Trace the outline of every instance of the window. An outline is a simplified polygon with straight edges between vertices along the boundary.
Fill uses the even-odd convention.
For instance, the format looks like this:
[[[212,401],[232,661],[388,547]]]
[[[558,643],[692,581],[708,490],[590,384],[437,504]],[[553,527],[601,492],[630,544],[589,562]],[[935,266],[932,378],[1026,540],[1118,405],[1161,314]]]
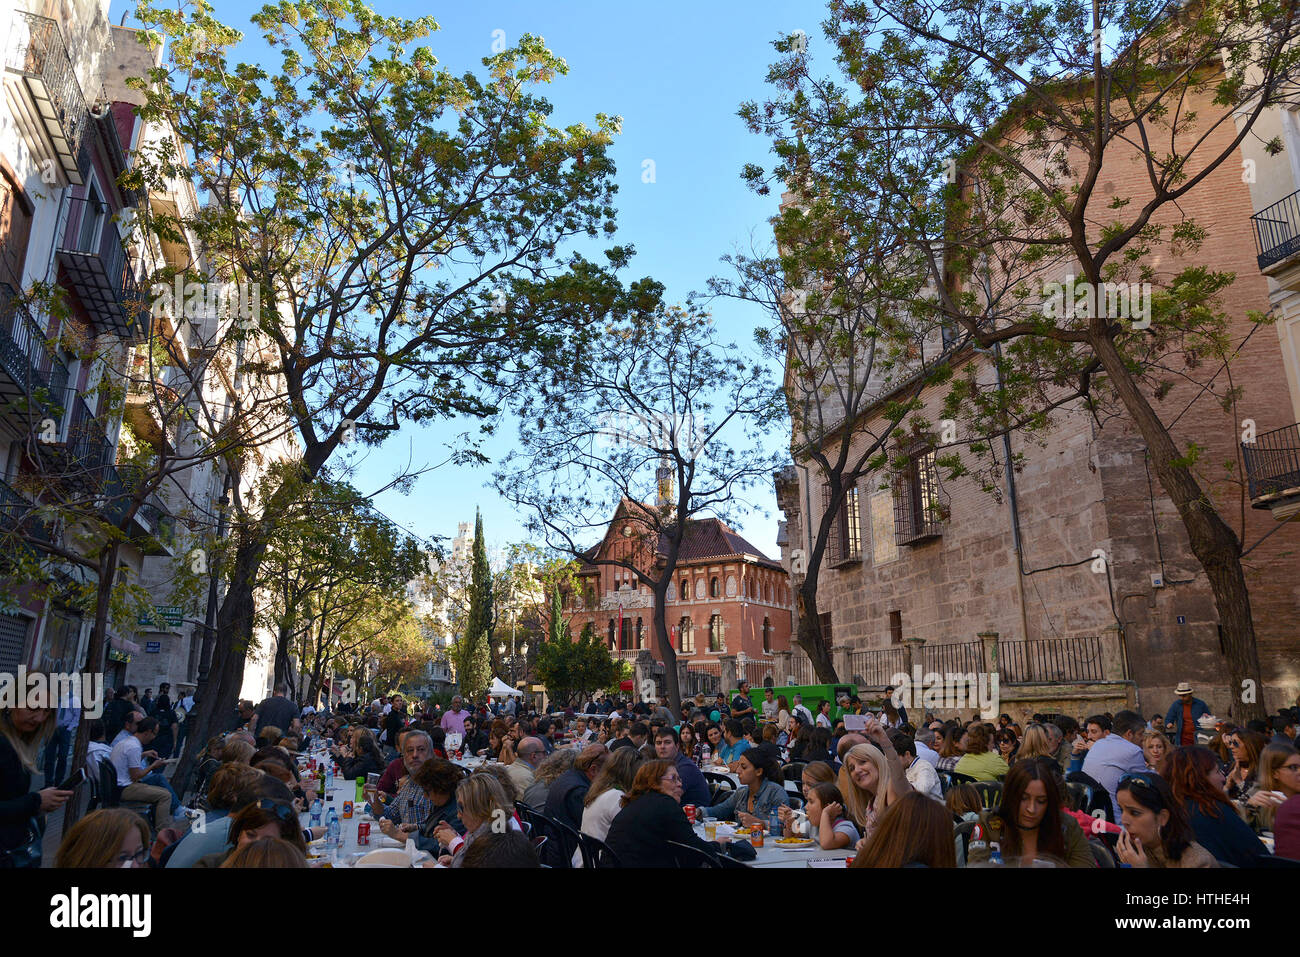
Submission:
[[[609,619],[608,626],[608,645],[611,650],[615,648],[616,638],[616,624],[614,619]]]
[[[723,636],[723,624],[721,615],[716,614],[710,617],[709,630],[709,648],[710,652],[721,652],[725,648]]]
[[[939,537],[942,533],[942,526],[948,517],[935,460],[935,453],[932,449],[911,454],[907,468],[895,479],[895,531],[898,544],[913,544]]]
[[[717,577],[712,577],[710,584],[710,596],[713,598],[719,598],[721,595],[719,581]]]
[[[901,611],[890,611],[889,613],[891,644],[896,645],[901,645],[903,640],[902,633]]]
[[[645,649],[643,627],[643,619],[639,616],[636,620],[636,646],[637,650]]]
[[[832,644],[832,624],[831,613],[827,612],[819,615],[820,628],[823,640],[828,647]]]
[[[22,278],[34,209],[21,189],[4,171],[0,169],[0,283],[8,284],[16,291],[23,289]]]
[[[861,530],[858,489],[854,486],[847,489],[839,511],[831,527],[827,547],[827,556],[832,564],[861,561]],[[823,511],[829,509],[832,496],[830,483],[823,483]]]
[[[621,621],[621,627],[619,633],[619,651],[631,650],[633,637],[631,619],[624,617]]]
[[[765,617],[763,621],[763,631],[762,635],[763,645],[763,652],[770,653],[772,649],[771,638],[771,634],[772,628],[770,618]]]
[[[77,250],[88,251],[97,249],[100,236],[100,228],[106,216],[107,208],[103,202],[96,183],[92,180],[87,187],[85,199],[81,206],[77,246]]]
[[[689,601],[691,596],[690,595],[689,580],[684,578],[681,581],[680,594],[682,601]]]
[[[693,654],[695,650],[692,623],[690,616],[684,616],[679,623],[679,651],[683,654]]]

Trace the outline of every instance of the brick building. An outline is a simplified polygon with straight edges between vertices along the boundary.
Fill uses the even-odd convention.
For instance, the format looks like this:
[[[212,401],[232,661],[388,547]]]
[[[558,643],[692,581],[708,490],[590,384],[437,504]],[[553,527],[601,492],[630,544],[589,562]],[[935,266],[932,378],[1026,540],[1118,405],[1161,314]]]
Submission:
[[[722,662],[744,655],[746,673],[753,684],[761,684],[769,674],[777,685],[786,681],[778,672],[773,654],[789,651],[792,619],[790,583],[782,566],[717,518],[692,519],[681,544],[676,572],[667,592],[666,617],[679,665],[717,676]],[[622,559],[646,568],[653,559],[643,541],[634,503],[625,500],[618,508],[601,543],[593,548],[580,571],[581,594],[569,596],[566,613],[571,614],[571,629],[576,636],[589,622],[616,658],[632,661],[645,649],[661,664],[653,636],[653,596],[649,588],[636,582],[632,571],[615,565],[593,563],[592,559]]]
[[[934,650],[975,643],[978,632],[998,632],[1002,681],[1077,682],[1078,697],[1089,697],[1089,684],[1112,683],[1098,701],[1128,700],[1146,714],[1168,707],[1176,682],[1190,680],[1217,715],[1235,712],[1243,690],[1228,687],[1212,593],[1174,508],[1150,468],[1142,438],[1124,415],[1094,418],[1078,404],[1063,409],[1044,447],[1014,435],[1011,449],[1025,456],[1023,471],[1004,470],[1001,485],[990,495],[970,476],[949,483],[935,466],[933,446],[922,437],[899,435],[888,450],[908,454],[912,467],[898,479],[880,473],[858,483],[839,519],[841,532],[824,562],[819,587],[819,610],[827,615],[839,670],[862,675],[867,686],[882,684],[887,671],[906,660],[943,661]],[[1228,387],[1218,363],[1178,369],[1171,389],[1152,403],[1183,449],[1194,441],[1202,450],[1197,478],[1243,544],[1264,686],[1259,695],[1270,710],[1295,703],[1300,687],[1300,650],[1295,623],[1300,620],[1300,524],[1281,527],[1246,487],[1242,435],[1245,419],[1262,435],[1291,429],[1300,409],[1295,325],[1255,326],[1246,313],[1270,309],[1270,290],[1252,243],[1252,187],[1243,181],[1241,162],[1228,161],[1177,205],[1164,208],[1155,221],[1170,226],[1182,214],[1208,229],[1209,237],[1192,259],[1178,259],[1162,248],[1152,266],[1165,278],[1192,262],[1237,276],[1221,297],[1230,320],[1229,337],[1241,349],[1230,365],[1231,384],[1242,392],[1226,410],[1219,396]],[[783,561],[791,569],[824,511],[820,476],[798,461],[777,478],[778,500],[788,522]],[[1144,201],[1150,190],[1140,158],[1111,146],[1097,185],[1094,222],[1107,219],[1102,210],[1116,195]],[[1236,130],[1227,124],[1212,131],[1204,152],[1213,155],[1230,144]],[[923,417],[938,423],[945,388],[925,391]],[[994,378],[987,358],[966,350],[952,359],[956,367],[979,362],[982,381]],[[1052,693],[1039,689],[1019,711],[1045,710]],[[1300,242],[1300,205],[1287,235]],[[873,425],[883,422],[878,403],[866,412]],[[935,340],[925,345],[927,357],[942,349]],[[1131,681],[1131,695],[1111,693]],[[1274,281],[1274,302],[1286,298]]]

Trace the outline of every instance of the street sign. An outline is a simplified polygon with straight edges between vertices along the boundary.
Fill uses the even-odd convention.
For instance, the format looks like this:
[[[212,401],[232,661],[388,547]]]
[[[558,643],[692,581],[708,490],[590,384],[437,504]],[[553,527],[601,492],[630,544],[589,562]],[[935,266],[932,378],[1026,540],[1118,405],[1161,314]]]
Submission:
[[[176,627],[183,625],[183,613],[180,606],[160,605],[155,605],[153,615],[140,615],[138,621],[139,626],[160,625],[164,624]]]
[[[147,641],[145,648],[146,653],[159,653],[161,649],[161,641]]]
[[[1180,614],[1177,618],[1177,623],[1181,625],[1186,623],[1186,616]]]

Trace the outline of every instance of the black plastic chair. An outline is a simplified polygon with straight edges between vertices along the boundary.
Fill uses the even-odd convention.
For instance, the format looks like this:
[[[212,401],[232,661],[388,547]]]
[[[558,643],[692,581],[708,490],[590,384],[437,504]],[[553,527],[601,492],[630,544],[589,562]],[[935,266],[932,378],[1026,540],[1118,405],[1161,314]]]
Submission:
[[[1272,855],[1264,854],[1256,857],[1252,866],[1264,868],[1300,868],[1300,860],[1278,857]]]
[[[1073,781],[1066,784],[1068,800],[1072,811],[1083,811],[1093,803],[1093,792],[1091,787],[1081,782]]]
[[[954,838],[960,838],[962,842],[962,862],[966,860],[972,833],[974,828],[979,824],[978,820],[958,822],[954,826]]]
[[[579,836],[584,862],[584,866],[598,869],[607,868],[620,868],[621,864],[616,854],[601,840],[581,832]]]
[[[554,839],[549,862],[553,867],[560,869],[571,868],[574,851],[581,852],[582,843],[580,833],[569,825],[553,817],[542,815],[546,828],[546,834]]]
[[[801,761],[792,761],[782,766],[783,777],[786,782],[793,782],[797,783],[801,782],[802,776],[807,764]]]
[[[1117,869],[1120,865],[1119,858],[1111,847],[1103,841],[1090,837],[1087,842],[1098,867],[1102,868]]]
[[[997,810],[1000,805],[1002,795],[1003,785],[997,782],[974,782],[973,785],[980,794],[982,806],[990,812]]]
[[[1065,777],[1067,783],[1080,783],[1086,785],[1092,791],[1092,796],[1088,806],[1082,809],[1087,813],[1091,814],[1096,810],[1102,810],[1108,822],[1115,823],[1115,816],[1109,793],[1092,777],[1081,771],[1069,772]]]
[[[731,857],[724,852],[718,855],[717,859],[721,869],[742,869],[747,870],[751,869],[751,865]]]
[[[135,801],[122,801],[116,779],[116,770],[111,761],[102,759],[99,766],[99,789],[101,805],[105,808],[113,808],[120,807],[136,812],[145,818],[153,829],[157,828],[156,814],[153,805]]]
[[[954,785],[962,783],[976,783],[975,779],[971,776],[953,771],[936,769],[936,772],[941,782],[941,789],[945,795]]]
[[[715,772],[703,771],[703,776],[710,789],[710,806],[717,805],[725,792],[734,791],[737,787],[736,783],[726,775]]]
[[[706,868],[719,869],[724,867],[716,857],[693,846],[669,840],[665,842],[674,858],[675,866],[680,869]]]

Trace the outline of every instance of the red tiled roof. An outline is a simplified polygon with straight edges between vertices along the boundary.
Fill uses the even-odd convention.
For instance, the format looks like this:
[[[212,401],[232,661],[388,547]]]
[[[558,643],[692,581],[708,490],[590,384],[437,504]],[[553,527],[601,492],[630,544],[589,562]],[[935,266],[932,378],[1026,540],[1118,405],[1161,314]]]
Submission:
[[[782,572],[783,567],[716,517],[690,520],[679,549],[677,563],[682,565],[735,556],[752,555],[761,563]],[[597,554],[602,545],[598,544],[586,551],[579,574],[594,574],[600,570],[591,561]],[[658,552],[666,553],[671,529],[660,533]],[[626,506],[637,506],[641,504],[625,500],[620,506],[619,512]]]

